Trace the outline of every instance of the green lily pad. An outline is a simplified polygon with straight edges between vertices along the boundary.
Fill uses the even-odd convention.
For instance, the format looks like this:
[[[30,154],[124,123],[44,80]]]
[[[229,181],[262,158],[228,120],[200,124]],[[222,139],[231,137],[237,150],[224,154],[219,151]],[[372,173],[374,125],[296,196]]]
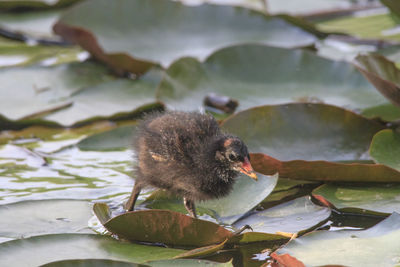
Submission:
[[[210,261],[206,260],[190,259],[176,259],[172,260],[166,260],[158,261],[146,262],[149,266],[156,267],[167,267],[169,266],[174,267],[178,266],[191,267],[203,267],[201,266],[208,267],[233,267],[232,262],[220,263]]]
[[[180,259],[202,257],[215,253],[223,248],[228,239],[227,239],[219,244],[207,246],[194,249],[181,254],[175,257],[175,258]]]
[[[154,95],[156,87],[160,78],[160,73],[155,70],[138,80],[116,79],[108,74],[106,69],[102,66],[86,62],[88,63],[65,64],[53,67],[12,68],[0,70],[0,113],[11,120],[18,120],[37,119],[62,125],[75,125],[89,122],[98,119],[108,118],[113,116],[126,117],[133,117],[145,109],[151,108],[161,104],[156,104]],[[10,94],[10,90],[16,93]]]
[[[320,224],[328,219],[331,213],[329,208],[318,206],[312,203],[312,202],[308,196],[302,197],[253,214],[234,223],[234,227],[240,228],[246,225],[250,225],[254,231],[274,234],[279,232],[292,233],[297,233],[308,229]]]
[[[384,164],[399,171],[400,171],[400,134],[392,130],[386,129],[388,130],[383,130],[377,133],[372,140],[370,150],[370,155],[377,163]]]
[[[68,6],[80,1],[81,0],[50,0],[52,1],[46,0],[22,0],[18,1],[12,0],[4,0],[0,1],[0,10],[6,10],[35,9],[39,9],[58,8]]]
[[[316,25],[317,29],[323,32],[336,32],[344,33],[361,38],[370,39],[400,41],[400,35],[397,30],[392,30],[398,25],[396,20],[388,11],[382,12],[382,11],[378,13],[365,14],[364,16],[350,16],[330,19],[318,22]]]
[[[400,107],[394,105],[390,103],[385,103],[387,104],[384,104],[368,108],[363,110],[361,114],[366,117],[369,118],[374,119],[379,118],[385,121],[393,121],[400,120]]]
[[[292,50],[252,44],[245,44],[222,49],[209,56],[203,64],[192,58],[184,58],[173,63],[167,70],[158,90],[159,99],[174,109],[192,110],[202,106],[203,99],[208,93],[212,92],[239,100],[239,109],[241,110],[260,105],[273,104],[279,104],[291,102],[309,102],[326,103],[353,109],[363,109],[380,104],[387,103],[386,99],[378,93],[374,87],[364,78],[354,66],[349,63],[329,60],[318,56],[311,52],[302,50]]]
[[[102,151],[113,150],[117,150],[121,149],[123,150],[132,145],[132,142],[136,127],[135,125],[129,125],[127,126],[123,126],[104,132],[92,135],[80,141],[77,145],[81,150],[98,150]]]
[[[379,123],[367,119],[347,110],[325,104],[305,104],[300,103],[283,105],[257,107],[240,112],[230,117],[222,123],[223,129],[239,136],[248,145],[250,152],[261,152],[281,160],[291,160],[295,159],[310,160],[320,160],[339,161],[364,159],[373,135],[383,128]]]
[[[240,175],[234,185],[233,190],[230,194],[222,198],[202,202],[198,203],[198,206],[212,211],[217,220],[222,223],[231,224],[238,220],[262,201],[271,193],[277,182],[278,178],[278,174],[277,173],[269,177],[258,173],[258,181],[255,181],[244,175]]]
[[[377,89],[381,93],[390,101],[395,105],[400,106],[400,70],[396,67],[394,63],[390,61],[383,56],[378,54],[371,54],[369,55],[360,55],[355,59],[355,63],[357,67],[360,71]]]
[[[122,261],[111,260],[101,259],[76,259],[74,260],[68,260],[51,262],[47,264],[42,265],[39,267],[145,267],[149,265],[146,265],[138,264]]]
[[[219,199],[203,201],[196,203],[197,211],[198,214],[206,214],[211,216],[219,222],[226,224],[231,224],[243,216],[257,205],[271,193],[277,182],[278,178],[278,174],[270,176],[265,176],[261,174],[258,174],[258,181],[255,181],[244,175],[240,175],[234,185],[232,192],[228,195]],[[169,196],[161,193],[154,193],[143,203],[147,208],[158,209],[165,209],[177,211],[186,214],[187,212],[183,205],[182,199],[174,196]]]
[[[385,213],[390,214],[394,212],[400,213],[400,201],[399,197],[400,193],[400,185],[396,184],[388,184],[378,185],[362,186],[340,185],[331,185],[326,184],[316,189],[311,193],[314,195],[321,195],[338,209],[353,208],[361,210],[366,210],[381,213]]]
[[[217,49],[239,43],[263,43],[277,46],[292,47],[307,46],[312,44],[316,41],[316,37],[278,17],[272,17],[247,9],[238,7],[210,5],[206,4],[199,6],[186,6],[178,2],[151,0],[144,2],[137,0],[127,0],[118,2],[110,2],[106,0],[99,1],[86,1],[73,7],[64,13],[54,28],[57,33],[70,40],[78,41],[83,46],[104,61],[112,62],[114,66],[132,67],[135,63],[126,63],[136,58],[150,62],[158,62],[167,67],[175,60],[184,56],[191,56],[203,59]],[[112,20],[103,19],[111,16]]]
[[[396,266],[399,264],[400,238],[400,215],[394,212],[392,215],[380,223],[367,230],[359,231],[351,231],[347,230],[337,231],[320,231],[309,234],[293,240],[287,245],[277,250],[275,254],[281,255],[288,254],[308,266],[336,265],[351,266]]]
[[[0,37],[0,67],[23,66],[37,64],[49,66],[77,61],[81,61],[89,56],[87,52],[77,47],[70,47],[48,46],[37,45],[33,46],[25,43],[14,41]]]
[[[26,238],[31,236],[47,234],[74,233],[93,233],[88,227],[88,222],[91,216],[91,205],[85,201],[63,200],[38,200],[36,201],[26,201],[0,206],[0,216],[2,219],[0,222],[0,236],[14,238]]]
[[[184,252],[185,250],[158,247],[135,244],[119,241],[107,236],[80,234],[54,234],[32,237],[25,239],[9,241],[0,244],[0,255],[3,266],[37,266],[56,261],[79,259],[106,259],[142,263],[146,261],[156,260],[169,259]]]
[[[168,244],[178,246],[206,246],[221,242],[232,236],[232,233],[224,228],[214,223],[190,217],[177,212],[162,210],[147,210],[141,211],[128,212],[112,218],[104,223],[104,227],[109,231],[125,239],[133,241],[137,241]],[[99,211],[95,204],[95,212]],[[102,209],[106,208],[103,205]]]
[[[60,37],[55,35],[52,31],[52,26],[58,19],[62,11],[56,10],[46,10],[48,11],[22,12],[0,13],[0,26],[4,29],[17,34],[22,34],[25,38],[29,40],[36,39],[42,39],[44,38],[48,40],[60,41]]]

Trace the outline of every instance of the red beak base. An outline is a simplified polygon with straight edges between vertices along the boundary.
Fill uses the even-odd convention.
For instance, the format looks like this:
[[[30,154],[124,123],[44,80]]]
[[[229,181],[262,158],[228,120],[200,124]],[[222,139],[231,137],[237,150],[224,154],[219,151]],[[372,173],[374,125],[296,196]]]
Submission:
[[[243,164],[242,164],[240,172],[246,175],[255,180],[257,180],[257,176],[252,167],[250,162],[248,158],[246,157],[244,160]]]

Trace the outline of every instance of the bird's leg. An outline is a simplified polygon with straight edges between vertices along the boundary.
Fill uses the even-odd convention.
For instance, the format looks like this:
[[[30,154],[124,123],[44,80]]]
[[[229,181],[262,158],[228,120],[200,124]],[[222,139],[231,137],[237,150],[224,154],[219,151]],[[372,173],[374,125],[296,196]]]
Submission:
[[[139,195],[142,188],[139,184],[135,182],[135,184],[132,191],[131,195],[125,206],[125,210],[128,211],[133,211],[134,209],[135,203]]]
[[[194,202],[194,201],[189,199],[185,197],[183,197],[185,207],[189,213],[193,218],[197,218]]]

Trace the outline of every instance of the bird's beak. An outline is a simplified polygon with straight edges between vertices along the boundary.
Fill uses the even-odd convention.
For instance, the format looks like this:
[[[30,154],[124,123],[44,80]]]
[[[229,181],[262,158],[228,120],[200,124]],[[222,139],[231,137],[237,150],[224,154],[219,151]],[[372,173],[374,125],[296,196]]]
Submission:
[[[246,156],[244,160],[244,161],[240,169],[240,172],[243,173],[251,178],[255,180],[257,180],[257,176],[252,167],[248,158]]]

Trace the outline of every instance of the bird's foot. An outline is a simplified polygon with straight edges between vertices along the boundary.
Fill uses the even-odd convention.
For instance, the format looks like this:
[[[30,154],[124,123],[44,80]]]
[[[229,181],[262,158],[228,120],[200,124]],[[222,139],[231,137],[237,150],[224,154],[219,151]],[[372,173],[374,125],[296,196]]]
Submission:
[[[242,233],[242,232],[246,230],[250,230],[253,231],[252,227],[249,225],[245,225],[243,226],[232,234],[237,235],[238,235]]]

